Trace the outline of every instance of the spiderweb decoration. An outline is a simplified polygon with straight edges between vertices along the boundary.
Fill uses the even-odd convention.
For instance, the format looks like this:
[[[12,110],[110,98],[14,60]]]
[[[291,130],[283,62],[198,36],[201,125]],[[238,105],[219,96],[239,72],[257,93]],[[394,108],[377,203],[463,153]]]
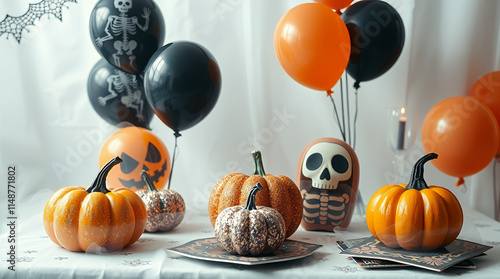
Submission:
[[[39,2],[34,4],[29,4],[29,8],[23,15],[15,17],[8,15],[0,22],[0,36],[7,34],[6,38],[8,39],[12,34],[19,44],[22,37],[22,32],[25,30],[29,31],[26,26],[35,25],[35,21],[39,19],[44,15],[48,15],[48,16],[52,15],[62,21],[62,7],[69,8],[64,5],[68,2],[76,3],[78,0],[43,0]]]

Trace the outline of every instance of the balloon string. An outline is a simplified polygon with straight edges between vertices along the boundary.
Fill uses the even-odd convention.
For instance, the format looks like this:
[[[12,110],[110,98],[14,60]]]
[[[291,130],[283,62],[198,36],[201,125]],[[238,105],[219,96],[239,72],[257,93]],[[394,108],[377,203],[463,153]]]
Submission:
[[[329,96],[333,105],[334,111],[338,126],[339,126],[339,129],[342,135],[344,141],[346,140],[344,131],[343,130],[341,126],[340,121],[337,110],[335,102],[332,96],[331,95]]]
[[[348,83],[348,76],[346,72],[345,76],[346,82],[346,87],[347,105],[347,110],[348,126],[348,130],[349,140],[348,144],[352,146],[353,144],[353,140],[351,132],[351,125],[350,108],[349,96]]]
[[[177,147],[178,147],[177,142],[178,137],[182,136],[181,135],[179,132],[175,132],[174,134],[175,138],[174,150],[173,152],[171,168],[169,176],[168,186],[167,188],[169,191],[172,179],[172,175],[174,168],[174,163],[175,163]]]
[[[461,188],[461,192],[463,193],[466,193],[467,191],[467,187],[465,181],[465,179],[462,184],[464,186]]]
[[[355,110],[353,126],[353,147],[352,145],[353,150],[355,150],[356,144],[356,127],[358,115],[358,89],[356,89],[355,94]]]
[[[347,137],[346,131],[345,118],[344,99],[344,94],[342,78],[340,79],[341,95],[341,104],[342,124],[342,128],[344,132],[346,139]],[[347,120],[349,123],[349,118]],[[345,138],[344,141],[346,140]]]
[[[498,207],[499,201],[500,201],[500,197],[496,195],[498,195],[496,187],[496,171],[497,163],[500,158],[497,155],[494,160],[493,169],[493,184],[494,202],[494,207],[495,213],[494,211],[495,220],[499,221],[499,215],[500,211]]]

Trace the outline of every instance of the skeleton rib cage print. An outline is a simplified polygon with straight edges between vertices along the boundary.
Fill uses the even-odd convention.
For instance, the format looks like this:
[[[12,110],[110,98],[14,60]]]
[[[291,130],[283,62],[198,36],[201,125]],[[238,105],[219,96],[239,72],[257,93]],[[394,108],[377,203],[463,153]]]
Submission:
[[[346,143],[340,140],[332,138],[320,138],[310,143],[303,151],[297,167],[297,183],[300,189],[303,200],[303,213],[302,226],[307,230],[315,230],[332,231],[336,226],[344,227],[348,227],[353,212],[357,195],[359,172],[359,163],[356,155],[350,146]]]

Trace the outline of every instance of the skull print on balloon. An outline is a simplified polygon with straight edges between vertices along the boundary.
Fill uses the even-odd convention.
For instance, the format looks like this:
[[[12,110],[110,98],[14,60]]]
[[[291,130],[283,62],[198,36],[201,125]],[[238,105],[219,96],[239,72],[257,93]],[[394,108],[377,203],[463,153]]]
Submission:
[[[356,155],[353,149],[345,142],[334,138],[320,138],[308,144],[303,151],[297,167],[297,184],[300,189],[303,199],[303,218],[301,224],[304,229],[309,230],[316,230],[333,231],[335,226],[346,227],[349,225],[355,205],[358,190],[359,170],[359,163]]]

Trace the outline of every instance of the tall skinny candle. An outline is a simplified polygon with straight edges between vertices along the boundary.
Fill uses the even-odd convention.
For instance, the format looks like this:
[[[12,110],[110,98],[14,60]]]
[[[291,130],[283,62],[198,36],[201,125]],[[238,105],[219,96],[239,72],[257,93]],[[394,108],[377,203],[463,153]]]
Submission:
[[[398,126],[398,133],[397,148],[398,150],[402,150],[404,149],[404,145],[406,129],[406,123],[407,119],[405,116],[401,116],[399,119]]]

